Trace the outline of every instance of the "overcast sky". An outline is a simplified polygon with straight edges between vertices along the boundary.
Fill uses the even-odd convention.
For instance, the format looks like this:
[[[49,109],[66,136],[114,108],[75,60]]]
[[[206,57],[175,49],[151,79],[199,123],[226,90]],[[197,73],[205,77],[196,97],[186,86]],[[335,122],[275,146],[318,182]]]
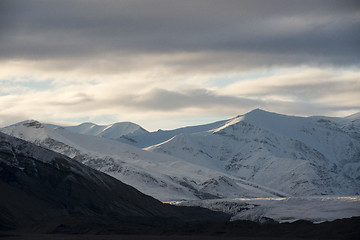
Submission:
[[[209,122],[229,118],[259,108],[280,113],[303,116],[315,115],[344,116],[360,111],[360,0],[180,0],[41,0],[0,0],[0,127],[27,119],[67,124],[75,124],[87,121],[104,124],[120,121],[131,121],[141,125],[149,130],[166,129]]]

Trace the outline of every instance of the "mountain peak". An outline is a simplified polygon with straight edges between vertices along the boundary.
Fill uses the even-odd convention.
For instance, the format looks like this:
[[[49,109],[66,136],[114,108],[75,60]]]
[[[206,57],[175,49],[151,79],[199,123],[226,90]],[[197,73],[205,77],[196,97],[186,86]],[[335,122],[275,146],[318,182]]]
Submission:
[[[124,128],[139,129],[144,129],[141,126],[135,123],[131,122],[118,122],[111,124],[106,127],[109,128],[119,128],[126,129]]]
[[[106,125],[98,125],[93,123],[87,122],[86,122],[79,125],[66,127],[64,128],[70,131],[82,134],[103,137],[113,139],[117,139],[125,135],[147,132],[147,131],[140,126],[134,123],[130,122],[117,122],[112,124]]]
[[[225,122],[225,123],[218,127],[212,130],[214,132],[218,132],[230,126],[237,124],[242,121],[244,120],[248,120],[250,122],[257,121],[255,122],[259,121],[261,122],[268,118],[271,115],[276,113],[274,113],[268,112],[259,108],[257,108],[245,114],[241,115],[239,115]]]
[[[38,121],[34,120],[29,120],[24,122],[21,124],[27,127],[38,128],[44,128],[43,124]]]
[[[76,126],[80,127],[93,126],[99,126],[97,124],[90,122],[85,122],[83,123],[82,123]]]
[[[262,116],[275,115],[280,115],[282,114],[278,114],[273,112],[268,111],[258,108],[257,108],[253,110],[243,115],[243,116],[247,117],[248,116],[254,116],[258,117]]]
[[[260,108],[256,108],[247,113],[251,113],[262,112],[268,112]]]
[[[126,121],[124,122],[118,122],[108,125],[109,126],[113,126],[128,125],[137,125],[137,124],[130,122]]]

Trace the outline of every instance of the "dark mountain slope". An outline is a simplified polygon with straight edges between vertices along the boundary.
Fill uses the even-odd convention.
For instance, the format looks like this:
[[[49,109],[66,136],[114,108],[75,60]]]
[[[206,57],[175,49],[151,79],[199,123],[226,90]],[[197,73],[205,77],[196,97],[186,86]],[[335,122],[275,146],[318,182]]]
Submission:
[[[164,204],[109,176],[62,155],[10,136],[0,133],[0,189],[1,193],[0,204],[0,229],[4,229],[40,225],[51,221],[61,225],[61,219],[71,222],[72,217],[76,218],[83,217],[104,217],[108,219],[125,219],[131,217],[136,219],[147,218],[174,218],[182,220],[219,219],[225,220],[228,216],[201,209],[196,209],[184,211],[180,208]]]

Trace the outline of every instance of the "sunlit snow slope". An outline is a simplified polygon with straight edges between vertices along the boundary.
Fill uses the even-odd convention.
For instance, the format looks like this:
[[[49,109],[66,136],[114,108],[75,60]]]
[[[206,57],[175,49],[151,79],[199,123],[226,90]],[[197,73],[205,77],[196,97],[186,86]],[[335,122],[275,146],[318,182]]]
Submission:
[[[360,156],[359,119],[355,116],[347,118],[307,117],[309,118],[286,116],[257,109],[246,114],[234,118],[218,127],[208,131],[188,134],[180,134],[163,143],[147,148],[147,150],[166,154],[181,158],[189,162],[213,169],[294,195],[300,196],[317,195],[347,195],[360,194]]]

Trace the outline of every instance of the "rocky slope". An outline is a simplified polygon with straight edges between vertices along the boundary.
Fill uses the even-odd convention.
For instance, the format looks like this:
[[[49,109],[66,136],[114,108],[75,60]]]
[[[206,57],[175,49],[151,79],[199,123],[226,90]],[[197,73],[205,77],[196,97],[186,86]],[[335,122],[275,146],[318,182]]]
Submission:
[[[126,219],[175,218],[180,220],[227,219],[224,215],[200,209],[192,208],[192,210],[184,209],[165,204],[149,196],[143,194],[134,188],[119,181],[112,177],[84,165],[63,155],[51,151],[19,139],[0,133],[0,189],[2,197],[0,199],[0,229],[36,226],[53,223],[59,225],[63,221],[67,222],[83,216],[86,220],[96,217],[121,220]]]

